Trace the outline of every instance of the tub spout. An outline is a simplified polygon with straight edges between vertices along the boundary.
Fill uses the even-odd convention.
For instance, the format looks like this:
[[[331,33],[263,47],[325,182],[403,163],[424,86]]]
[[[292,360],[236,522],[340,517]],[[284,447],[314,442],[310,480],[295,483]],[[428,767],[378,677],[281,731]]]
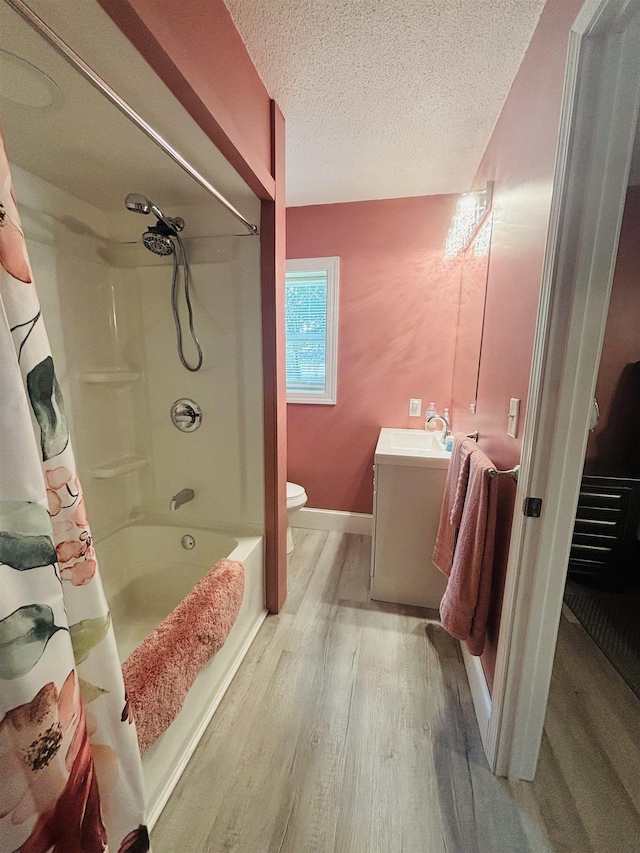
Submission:
[[[195,494],[193,489],[185,488],[172,497],[170,503],[170,510],[177,510],[181,505],[194,499]]]

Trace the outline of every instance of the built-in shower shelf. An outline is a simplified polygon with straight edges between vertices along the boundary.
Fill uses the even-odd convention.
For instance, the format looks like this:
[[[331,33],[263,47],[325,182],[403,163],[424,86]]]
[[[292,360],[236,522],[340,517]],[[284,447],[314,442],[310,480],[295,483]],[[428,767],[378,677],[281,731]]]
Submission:
[[[123,387],[140,379],[140,372],[121,370],[105,370],[107,371],[88,372],[82,374],[82,381],[88,384],[99,385],[109,385],[112,387]]]
[[[99,479],[109,479],[125,475],[140,469],[147,465],[147,460],[139,457],[127,456],[100,467],[94,469],[92,473],[94,478]]]

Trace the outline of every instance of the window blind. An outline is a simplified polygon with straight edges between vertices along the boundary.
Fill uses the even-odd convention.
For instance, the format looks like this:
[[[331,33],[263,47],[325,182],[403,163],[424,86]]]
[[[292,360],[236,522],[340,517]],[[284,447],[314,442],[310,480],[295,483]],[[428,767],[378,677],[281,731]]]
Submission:
[[[297,271],[286,273],[286,377],[288,389],[325,392],[326,365],[327,297],[327,272]]]

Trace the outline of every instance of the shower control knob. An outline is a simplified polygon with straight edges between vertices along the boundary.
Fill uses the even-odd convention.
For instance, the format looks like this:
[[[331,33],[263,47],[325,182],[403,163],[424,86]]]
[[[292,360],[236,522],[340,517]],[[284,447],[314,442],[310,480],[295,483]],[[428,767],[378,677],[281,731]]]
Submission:
[[[186,432],[192,432],[198,429],[202,421],[202,411],[196,402],[187,398],[183,398],[174,402],[171,408],[171,419],[174,426],[181,431]]]

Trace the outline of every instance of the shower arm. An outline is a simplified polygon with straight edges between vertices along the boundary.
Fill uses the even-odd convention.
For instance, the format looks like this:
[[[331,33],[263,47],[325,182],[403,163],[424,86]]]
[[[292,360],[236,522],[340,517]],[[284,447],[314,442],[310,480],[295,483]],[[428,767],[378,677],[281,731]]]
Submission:
[[[219,202],[237,219],[246,227],[251,235],[259,235],[258,226],[252,223],[243,216],[232,203],[228,200],[178,152],[88,65],[39,17],[21,0],[3,0],[6,4],[12,8],[47,41],[73,65],[85,78],[154,142],[193,179]]]

